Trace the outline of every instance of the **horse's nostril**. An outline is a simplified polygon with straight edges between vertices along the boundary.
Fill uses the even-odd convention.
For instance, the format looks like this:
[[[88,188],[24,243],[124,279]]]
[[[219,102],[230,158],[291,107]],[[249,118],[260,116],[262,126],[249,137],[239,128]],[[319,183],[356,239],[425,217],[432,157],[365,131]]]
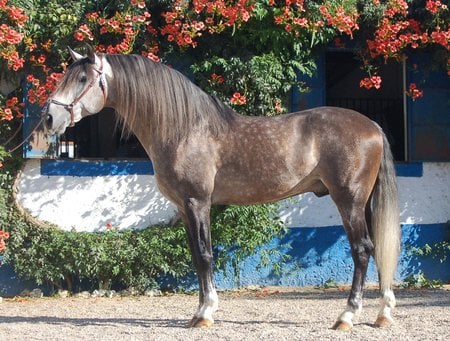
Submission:
[[[48,114],[47,114],[45,118],[44,123],[47,129],[48,127],[48,129],[52,128],[53,124],[53,119],[52,115]]]

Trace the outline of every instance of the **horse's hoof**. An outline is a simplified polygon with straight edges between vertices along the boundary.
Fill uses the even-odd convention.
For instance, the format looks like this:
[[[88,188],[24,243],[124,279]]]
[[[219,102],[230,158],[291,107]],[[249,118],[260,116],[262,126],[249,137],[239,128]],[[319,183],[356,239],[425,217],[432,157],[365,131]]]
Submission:
[[[374,326],[377,327],[383,328],[390,327],[393,323],[394,322],[390,319],[384,316],[380,315],[379,317],[378,315],[376,322],[375,320]]]
[[[189,327],[194,328],[209,328],[213,326],[214,324],[215,323],[211,320],[206,319],[202,318],[194,317],[189,323]]]
[[[347,332],[351,331],[352,327],[352,325],[347,322],[343,321],[335,321],[337,322],[333,325],[332,329],[342,331]]]

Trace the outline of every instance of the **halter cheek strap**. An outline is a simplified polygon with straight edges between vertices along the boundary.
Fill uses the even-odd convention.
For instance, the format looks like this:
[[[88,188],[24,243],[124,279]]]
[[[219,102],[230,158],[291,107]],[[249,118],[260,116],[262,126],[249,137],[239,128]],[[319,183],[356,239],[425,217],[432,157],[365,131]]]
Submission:
[[[71,122],[69,126],[72,127],[75,125],[74,118],[74,108],[77,103],[87,94],[90,89],[94,86],[96,79],[92,79],[88,86],[69,104],[66,104],[53,99],[51,99],[47,104],[53,104],[61,106],[65,109],[70,113]],[[102,91],[104,101],[104,105],[106,104],[107,98],[106,86],[105,85],[102,77],[103,73],[103,60],[100,58],[101,63],[99,68],[94,68],[93,70],[98,73],[99,85]]]

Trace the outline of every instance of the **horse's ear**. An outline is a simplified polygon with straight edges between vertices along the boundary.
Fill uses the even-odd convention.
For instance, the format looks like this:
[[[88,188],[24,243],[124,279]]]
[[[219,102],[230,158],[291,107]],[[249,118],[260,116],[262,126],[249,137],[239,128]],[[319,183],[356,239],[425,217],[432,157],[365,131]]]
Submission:
[[[91,63],[95,64],[96,58],[94,57],[96,57],[94,48],[91,45],[87,44],[86,43],[87,57]]]
[[[79,59],[85,58],[82,55],[76,52],[72,49],[69,46],[68,48],[69,52],[74,61],[81,60]]]

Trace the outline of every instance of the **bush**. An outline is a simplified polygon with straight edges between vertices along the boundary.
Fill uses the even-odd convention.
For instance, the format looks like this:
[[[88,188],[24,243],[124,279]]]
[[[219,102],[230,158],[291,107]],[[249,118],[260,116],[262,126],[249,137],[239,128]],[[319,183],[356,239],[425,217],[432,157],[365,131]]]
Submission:
[[[442,288],[444,283],[440,280],[434,280],[426,278],[426,277],[422,271],[418,271],[420,272],[416,274],[412,274],[405,278],[403,283],[401,285],[402,288],[415,289],[425,289],[423,288],[431,289]]]
[[[112,230],[101,233],[67,232],[54,228],[47,228],[37,227],[21,221],[12,228],[10,240],[5,256],[5,260],[13,265],[17,273],[22,277],[34,280],[39,284],[51,284],[58,288],[65,287],[71,290],[74,277],[81,280],[86,279],[98,283],[99,288],[105,289],[110,287],[113,283],[120,286],[134,287],[140,290],[157,286],[156,280],[159,275],[170,274],[176,277],[186,274],[191,268],[189,255],[186,244],[182,227],[170,228],[156,226],[140,231],[127,231],[121,232]]]
[[[12,188],[10,184],[14,177],[8,174],[0,191],[0,216],[3,227],[7,226],[10,236],[4,256],[4,261],[13,265],[17,274],[23,278],[33,280],[40,284],[50,284],[57,288],[66,288],[72,291],[74,279],[90,281],[103,289],[109,288],[113,285],[121,287],[133,287],[141,291],[158,286],[158,278],[167,275],[177,278],[193,272],[190,254],[188,249],[183,225],[179,223],[176,227],[155,226],[139,231],[118,231],[114,228],[96,233],[69,231],[63,231],[55,227],[41,227],[29,222],[12,207]],[[229,264],[237,273],[241,260],[259,251],[260,246],[268,243],[276,235],[281,236],[285,230],[284,226],[277,216],[277,204],[253,206],[220,206],[212,209],[212,228],[213,242],[217,247],[216,268],[225,269]],[[262,253],[262,261],[266,266],[270,262],[268,250]]]
[[[264,205],[242,206],[233,205],[229,206],[218,206],[213,208],[211,216],[212,220],[212,238],[217,246],[216,269],[221,270],[226,270],[227,266],[230,266],[234,272],[236,278],[239,272],[241,262],[246,258],[257,253],[260,257],[259,266],[272,266],[273,272],[280,273],[283,262],[287,256],[282,254],[276,248],[260,248],[271,242],[275,236],[281,237],[285,234],[287,230],[283,222],[278,218],[277,213],[279,206],[278,204],[266,204]],[[276,258],[279,261],[271,261]]]
[[[447,229],[447,233],[443,240],[438,242],[433,243],[432,245],[426,244],[421,247],[412,247],[410,251],[413,254],[424,257],[431,257],[438,260],[442,263],[446,261],[450,255],[450,220],[445,224]]]

